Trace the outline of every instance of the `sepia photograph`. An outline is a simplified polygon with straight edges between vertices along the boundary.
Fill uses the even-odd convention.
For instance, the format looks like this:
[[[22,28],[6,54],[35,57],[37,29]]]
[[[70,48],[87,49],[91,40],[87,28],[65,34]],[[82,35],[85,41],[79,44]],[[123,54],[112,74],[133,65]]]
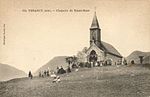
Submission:
[[[0,97],[150,97],[150,0],[0,0]]]

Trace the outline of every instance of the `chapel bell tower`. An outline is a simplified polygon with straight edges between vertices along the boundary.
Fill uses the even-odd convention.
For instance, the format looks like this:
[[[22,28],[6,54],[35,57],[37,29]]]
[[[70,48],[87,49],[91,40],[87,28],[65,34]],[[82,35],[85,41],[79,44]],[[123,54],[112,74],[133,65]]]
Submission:
[[[99,24],[97,18],[96,13],[95,11],[92,23],[90,29],[90,45],[91,45],[93,41],[99,48],[101,44],[101,30],[99,26]]]

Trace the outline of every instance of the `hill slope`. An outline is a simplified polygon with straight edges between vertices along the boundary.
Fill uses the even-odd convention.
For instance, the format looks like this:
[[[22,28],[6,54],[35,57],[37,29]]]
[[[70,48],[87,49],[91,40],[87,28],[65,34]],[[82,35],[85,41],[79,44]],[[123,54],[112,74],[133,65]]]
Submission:
[[[145,59],[147,56],[150,56],[150,52],[145,52],[139,51],[135,51],[133,52],[126,58],[128,63],[132,60],[136,61],[134,62],[138,64],[140,63],[139,55],[140,56],[144,56]]]
[[[63,66],[63,68],[66,68],[68,65],[68,63],[66,63],[66,59],[64,59],[68,57],[66,56],[59,56],[55,57],[43,66],[38,69],[35,73],[36,76],[39,72],[40,71],[47,70],[49,68],[51,70],[56,70],[57,66]]]
[[[25,77],[26,75],[26,73],[11,66],[5,64],[1,64],[0,62],[0,81],[4,81],[9,80],[15,78]]]
[[[105,67],[85,68],[79,68],[79,72],[73,72],[69,74],[60,75],[61,81],[60,83],[52,83],[53,79],[49,77],[41,78],[37,77],[32,79],[32,80],[27,78],[15,79],[12,80],[7,82],[0,83],[0,97],[149,97],[150,95],[150,71],[149,69],[137,66],[122,66],[118,67],[114,66],[107,66],[109,67]]]

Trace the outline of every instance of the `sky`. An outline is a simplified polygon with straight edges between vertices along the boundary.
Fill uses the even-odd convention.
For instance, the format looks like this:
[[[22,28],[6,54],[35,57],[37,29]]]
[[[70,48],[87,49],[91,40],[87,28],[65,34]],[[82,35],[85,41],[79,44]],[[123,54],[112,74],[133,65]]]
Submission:
[[[120,52],[122,56],[126,57],[131,53],[136,50],[147,52],[149,52],[150,50],[150,0],[0,0],[0,63],[8,64],[26,72],[30,70],[34,72],[40,67],[47,63],[51,59],[56,56],[68,56],[75,55],[85,47],[89,47],[89,37],[90,33],[89,29],[93,18],[94,12],[96,9],[97,16],[101,30],[101,36],[102,40],[112,45]],[[31,12],[31,10],[40,10],[37,12]],[[87,10],[78,12],[73,10]],[[4,40],[5,35],[5,45],[3,44]],[[45,12],[45,10],[49,10],[49,12]],[[57,10],[65,10],[62,12]],[[68,10],[68,12],[65,11]]]

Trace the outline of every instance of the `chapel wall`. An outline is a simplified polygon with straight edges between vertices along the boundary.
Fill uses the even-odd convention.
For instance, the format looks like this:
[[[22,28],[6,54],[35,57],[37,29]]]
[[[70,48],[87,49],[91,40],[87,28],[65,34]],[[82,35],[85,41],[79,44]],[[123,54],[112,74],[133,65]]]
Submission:
[[[108,59],[112,59],[112,65],[113,65],[117,64],[116,65],[123,62],[121,62],[122,60],[123,59],[114,55],[108,54],[107,54],[105,59],[107,60]]]

